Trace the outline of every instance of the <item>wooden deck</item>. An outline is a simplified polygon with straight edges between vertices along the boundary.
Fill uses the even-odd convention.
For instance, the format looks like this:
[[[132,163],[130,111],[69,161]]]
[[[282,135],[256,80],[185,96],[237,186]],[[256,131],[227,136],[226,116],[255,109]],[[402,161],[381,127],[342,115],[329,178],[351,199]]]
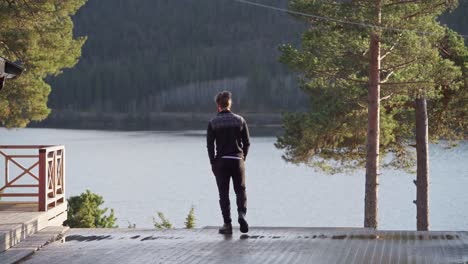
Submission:
[[[363,229],[315,228],[252,228],[248,235],[243,235],[237,231],[231,236],[218,235],[215,227],[195,230],[167,230],[163,231],[130,229],[72,229],[66,234],[65,243],[55,242],[44,247],[22,262],[31,264],[38,263],[58,264],[65,263],[107,263],[111,264],[122,263],[266,263],[391,263],[468,263],[468,232],[423,232],[401,231],[375,231]]]
[[[0,145],[0,253],[16,245],[23,240],[48,226],[61,226],[67,217],[67,206],[65,188],[65,146],[21,145]]]
[[[1,202],[0,200],[0,214],[2,214],[2,212],[38,212],[38,207],[37,203],[27,202]]]

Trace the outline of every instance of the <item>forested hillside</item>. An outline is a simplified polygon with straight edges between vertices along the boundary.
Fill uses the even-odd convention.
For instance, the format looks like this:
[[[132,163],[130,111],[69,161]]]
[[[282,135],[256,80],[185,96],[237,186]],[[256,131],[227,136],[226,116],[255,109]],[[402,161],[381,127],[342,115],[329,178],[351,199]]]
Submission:
[[[232,89],[237,97],[236,103],[241,103],[246,111],[279,110],[305,104],[292,76],[288,74],[284,66],[277,62],[277,46],[282,43],[299,41],[304,26],[286,14],[244,5],[232,0],[95,0],[90,0],[75,17],[76,34],[88,36],[80,63],[73,69],[56,78],[50,80],[54,88],[50,98],[50,106],[54,109],[65,109],[79,111],[119,112],[204,111],[212,110],[214,92],[223,89]],[[286,0],[273,0],[270,4],[285,6]]]
[[[74,18],[76,36],[88,36],[79,65],[57,77],[48,79],[53,88],[49,104],[54,110],[66,110],[78,112],[121,113],[137,114],[155,112],[204,112],[213,110],[212,99],[215,92],[222,89],[234,90],[236,98],[235,104],[242,104],[242,111],[259,112],[279,112],[285,109],[293,110],[303,108],[307,102],[297,87],[294,77],[278,61],[278,46],[283,43],[298,43],[305,26],[287,14],[242,4],[231,0],[89,0]],[[462,33],[468,34],[468,1],[460,1],[462,5],[455,11],[441,20]],[[285,7],[288,0],[258,1],[260,2]]]

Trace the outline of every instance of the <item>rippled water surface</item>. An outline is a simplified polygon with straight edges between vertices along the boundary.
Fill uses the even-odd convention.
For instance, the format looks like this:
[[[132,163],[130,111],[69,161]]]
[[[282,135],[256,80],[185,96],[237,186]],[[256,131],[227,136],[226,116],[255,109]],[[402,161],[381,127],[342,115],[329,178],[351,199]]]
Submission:
[[[191,206],[195,207],[197,226],[219,225],[222,221],[218,206],[216,183],[211,172],[206,152],[204,133],[195,131],[167,132],[119,132],[72,130],[36,129],[6,130],[0,129],[1,144],[62,144],[66,146],[67,169],[66,173],[67,196],[79,194],[88,188],[104,197],[107,206],[115,209],[120,227],[126,227],[130,221],[140,227],[152,227],[152,218],[158,210],[164,213],[176,227],[183,227],[184,220]],[[364,182],[364,170],[359,170],[352,174],[326,175],[307,167],[288,164],[281,159],[282,152],[274,148],[275,137],[254,137],[246,165],[248,205],[248,216],[251,226],[307,226],[326,227],[330,226],[361,227],[363,220]],[[435,230],[468,230],[468,144],[464,143],[458,147],[448,150],[436,145],[431,145],[431,167],[430,203],[431,227]],[[412,202],[415,198],[414,175],[392,170],[383,170],[380,181],[379,198],[380,229],[415,229],[415,206]],[[232,192],[231,207],[235,209],[235,200]]]

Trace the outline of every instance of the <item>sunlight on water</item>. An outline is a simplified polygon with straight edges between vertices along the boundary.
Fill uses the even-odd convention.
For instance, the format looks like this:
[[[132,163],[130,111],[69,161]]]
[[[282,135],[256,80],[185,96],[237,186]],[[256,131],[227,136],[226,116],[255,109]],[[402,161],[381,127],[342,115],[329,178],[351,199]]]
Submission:
[[[140,227],[152,228],[152,216],[160,210],[178,227],[183,227],[184,220],[191,206],[195,206],[197,226],[220,225],[222,220],[218,206],[216,183],[209,166],[204,135],[204,131],[160,132],[118,132],[44,129],[32,129],[12,130],[0,129],[1,144],[65,144],[67,153],[67,196],[79,194],[88,188],[104,197],[107,206],[116,209],[119,227],[127,227],[128,221]],[[364,173],[362,169],[350,175],[324,175],[310,168],[288,164],[281,159],[281,151],[274,148],[275,137],[254,137],[246,165],[247,175],[248,215],[251,226],[308,226],[323,227],[327,226],[360,227],[363,221],[364,183]],[[431,145],[431,162],[430,219],[432,230],[468,230],[468,211],[465,206],[468,201],[468,144],[464,143],[459,147],[448,150],[436,145]],[[400,171],[384,170],[380,180],[379,201],[380,229],[415,229],[416,221],[414,200],[416,194],[413,182],[414,176]],[[231,196],[233,218],[236,218],[234,192]]]

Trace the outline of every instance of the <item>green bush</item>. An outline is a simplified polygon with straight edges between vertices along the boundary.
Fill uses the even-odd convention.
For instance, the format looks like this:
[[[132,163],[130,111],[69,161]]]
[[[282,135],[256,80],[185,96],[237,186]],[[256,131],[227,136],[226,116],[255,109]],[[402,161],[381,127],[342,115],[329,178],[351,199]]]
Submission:
[[[195,228],[195,222],[196,220],[194,212],[194,206],[192,206],[186,218],[185,225],[185,226],[187,229],[191,229]]]
[[[131,221],[127,221],[128,225],[128,228],[131,229],[135,229],[136,228],[136,224],[134,223],[129,222]]]
[[[157,214],[160,220],[160,222],[157,221],[155,217],[153,217],[153,223],[155,228],[158,229],[172,229],[173,227],[173,226],[167,218],[165,218],[164,214],[161,212],[157,212]]]
[[[170,229],[174,228],[174,227],[170,221],[165,216],[162,212],[157,212],[157,216],[159,219],[158,221],[154,216],[153,219],[153,224],[155,228],[160,230],[165,229]],[[185,220],[184,225],[185,223],[185,228],[190,229],[196,228],[195,227],[195,222],[196,220],[195,215],[194,206],[192,206]]]
[[[101,209],[100,207],[104,202],[103,197],[91,192],[90,190],[86,190],[85,192],[78,196],[73,196],[68,199],[68,218],[64,224],[72,228],[111,228],[118,227],[115,223],[117,219],[114,214],[114,210],[111,208],[110,213],[107,217],[106,214],[107,210],[108,212],[108,208]]]

